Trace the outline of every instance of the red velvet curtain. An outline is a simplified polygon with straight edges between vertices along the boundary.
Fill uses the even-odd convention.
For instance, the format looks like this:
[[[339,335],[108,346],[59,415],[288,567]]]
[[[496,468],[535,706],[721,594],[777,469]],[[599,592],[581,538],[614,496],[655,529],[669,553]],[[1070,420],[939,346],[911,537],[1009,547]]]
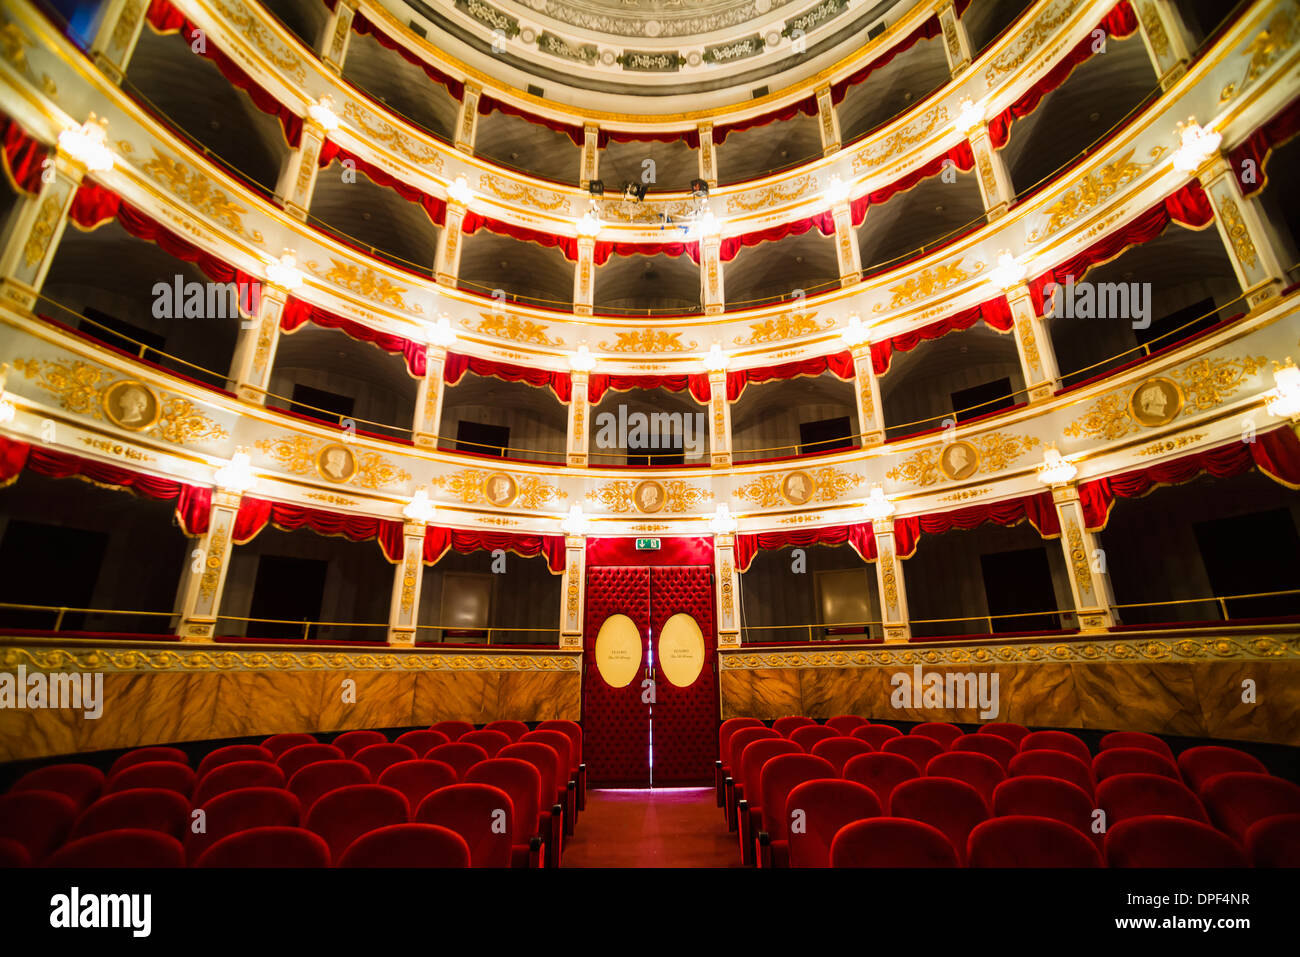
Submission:
[[[831,212],[823,212],[798,221],[780,224],[750,233],[725,238],[721,240],[719,256],[722,262],[727,262],[735,258],[742,248],[757,245],[763,242],[780,240],[792,235],[800,235],[815,227],[824,235],[831,236],[835,235],[835,225]]]
[[[851,201],[850,206],[851,215],[854,226],[859,226],[863,221],[870,205],[881,205],[898,193],[910,190],[924,180],[940,174],[949,161],[964,173],[974,168],[974,158],[972,149],[968,140],[963,140],[944,154],[910,172],[894,182]]]
[[[802,376],[816,376],[828,371],[843,381],[853,380],[856,374],[851,352],[845,351],[776,365],[755,367],[728,374],[727,385],[727,401],[735,401],[743,392],[747,384],[778,380],[786,380]]]
[[[599,241],[594,244],[593,263],[598,266],[605,264],[612,255],[628,256],[633,255],[652,255],[663,254],[673,257],[688,255],[698,264],[700,260],[699,246],[698,242],[633,243],[623,242],[607,242]]]
[[[425,534],[422,559],[425,565],[436,564],[450,548],[465,554],[474,551],[501,549],[528,559],[542,554],[546,558],[548,569],[555,574],[563,573],[565,566],[565,541],[563,535],[525,534],[454,529],[428,526]]]
[[[478,99],[477,112],[481,115],[487,115],[495,111],[521,118],[529,122],[566,135],[581,150],[585,144],[585,132],[583,124],[573,125],[543,117],[507,103],[483,93]]]
[[[854,524],[758,533],[743,533],[735,536],[736,570],[743,572],[748,570],[758,550],[774,550],[789,547],[806,547],[816,545],[834,546],[848,544],[866,561],[875,561],[877,557],[875,539],[871,522]]]
[[[342,162],[351,161],[357,170],[363,173],[377,185],[391,189],[408,201],[419,204],[436,226],[445,226],[446,201],[424,192],[408,184],[366,161],[328,139],[322,146],[318,160],[319,167],[325,168],[337,158]]]
[[[521,241],[536,243],[543,246],[559,248],[566,258],[572,261],[577,261],[578,257],[576,237],[556,235],[514,225],[487,217],[469,210],[464,217],[461,231],[466,235],[471,235],[480,228],[485,228],[489,231],[501,235],[505,235]]]
[[[1094,39],[1090,33],[1077,43],[1064,58],[1047,71],[1034,85],[997,116],[990,120],[988,125],[991,143],[996,148],[1002,148],[1008,140],[1010,127],[1013,122],[1030,114],[1038,107],[1044,97],[1062,85],[1077,66],[1088,60],[1093,54]],[[1102,20],[1099,26],[1113,39],[1124,39],[1138,29],[1138,20],[1128,0],[1122,0]]]
[[[43,164],[50,155],[51,151],[30,135],[14,120],[6,116],[0,116],[0,144],[5,171],[11,183],[17,190],[34,195],[40,193]]]
[[[1283,109],[1255,131],[1229,154],[1230,165],[1236,175],[1243,194],[1250,194],[1262,188],[1266,182],[1265,165],[1272,152],[1300,133],[1300,96],[1289,102]],[[1248,182],[1244,177],[1246,160],[1254,163],[1253,175]]]
[[[269,523],[282,530],[293,531],[305,527],[321,535],[345,537],[356,542],[377,539],[385,556],[390,562],[397,563],[403,559],[403,521],[346,514],[244,496],[241,502],[231,539],[237,544],[245,544],[257,536]]]
[[[521,381],[531,386],[550,388],[561,402],[568,403],[572,394],[570,373],[521,366],[448,352],[444,368],[444,382],[449,385],[456,385],[467,371],[481,376],[498,378],[507,381]]]
[[[426,369],[427,350],[424,344],[392,334],[372,329],[361,324],[295,298],[291,297],[286,301],[281,317],[281,329],[287,333],[292,333],[307,322],[326,328],[340,330],[351,338],[376,345],[385,351],[401,355],[410,374],[417,378],[423,377]]]
[[[302,124],[301,118],[262,87],[212,42],[207,41],[201,55],[212,62],[231,85],[246,92],[254,104],[261,110],[280,119],[288,145],[296,149],[300,139]],[[146,16],[147,21],[156,32],[162,34],[181,32],[193,50],[194,34],[201,31],[191,23],[167,0],[151,0]]]
[[[815,117],[819,112],[815,94],[781,109],[738,122],[714,127],[712,139],[715,145],[721,145],[730,134],[768,125],[775,122],[788,121],[801,114]]]
[[[974,505],[948,511],[894,519],[895,551],[899,558],[909,558],[914,554],[921,534],[942,534],[954,529],[969,530],[987,522],[1011,527],[1027,519],[1044,538],[1051,538],[1060,535],[1059,521],[1050,491],[1044,491],[1029,496],[986,504]]]
[[[707,374],[656,375],[642,374],[612,374],[592,373],[588,379],[588,400],[592,405],[597,404],[607,391],[628,391],[636,389],[650,390],[660,388],[673,392],[689,390],[693,398],[706,405],[710,397],[710,387]]]
[[[907,352],[913,349],[923,341],[939,338],[951,332],[966,330],[980,320],[1000,332],[1009,332],[1014,324],[1009,304],[1005,296],[999,296],[910,332],[901,334],[871,344],[872,365],[876,375],[883,375],[889,370],[893,351]]]
[[[629,142],[657,142],[670,143],[682,140],[690,149],[699,149],[699,138],[698,129],[667,132],[651,132],[611,131],[602,129],[598,132],[597,139],[598,148],[604,149],[612,142],[624,143]]]
[[[898,55],[904,52],[921,40],[936,37],[942,32],[939,16],[931,16],[905,38],[890,48],[883,54],[845,78],[832,84],[831,91],[832,103],[838,106],[846,96],[849,89],[867,79],[870,74],[884,67]]]
[[[427,62],[413,51],[394,40],[367,19],[363,13],[357,11],[352,18],[352,30],[359,34],[372,36],[380,45],[399,54],[402,58],[419,67],[435,82],[445,87],[452,98],[459,101],[463,99],[464,83],[452,78]]]

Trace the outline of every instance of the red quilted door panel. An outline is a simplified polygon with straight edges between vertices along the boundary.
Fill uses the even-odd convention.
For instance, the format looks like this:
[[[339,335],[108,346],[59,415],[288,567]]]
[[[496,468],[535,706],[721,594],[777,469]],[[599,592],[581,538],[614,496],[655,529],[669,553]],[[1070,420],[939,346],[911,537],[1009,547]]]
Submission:
[[[712,781],[719,720],[719,710],[715,661],[716,639],[711,565],[652,567],[650,580],[651,602],[650,626],[655,649],[656,677],[656,701],[652,709],[653,745],[652,781],[655,787],[707,783]],[[704,637],[705,657],[703,668],[692,685],[680,688],[668,681],[659,668],[658,641],[665,623],[676,613],[687,613],[697,622]]]
[[[584,617],[583,750],[590,785],[645,787],[650,785],[649,751],[650,747],[649,705],[643,702],[642,672],[625,688],[612,688],[602,678],[594,661],[595,642],[601,626],[610,615],[623,614],[633,620],[643,638],[642,661],[646,660],[650,619],[650,571],[648,567],[607,566],[589,568],[587,572],[585,613]]]

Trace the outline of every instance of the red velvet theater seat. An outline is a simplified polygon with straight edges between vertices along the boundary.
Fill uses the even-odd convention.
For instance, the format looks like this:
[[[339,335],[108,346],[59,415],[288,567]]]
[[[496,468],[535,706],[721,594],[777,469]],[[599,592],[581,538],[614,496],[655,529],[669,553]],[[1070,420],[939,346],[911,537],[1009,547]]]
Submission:
[[[362,748],[353,755],[352,760],[364,766],[370,771],[372,778],[376,779],[387,768],[396,763],[417,759],[417,755],[414,750],[404,744],[386,743],[374,744]]]
[[[32,863],[30,855],[25,846],[16,840],[9,838],[0,838],[0,869],[11,869],[29,867]]]
[[[984,724],[979,728],[977,733],[987,734],[1003,738],[1015,744],[1018,750],[1021,741],[1031,732],[1028,728],[1019,724],[1004,722],[993,722]]]
[[[394,743],[401,744],[410,747],[418,757],[422,757],[435,747],[450,742],[446,735],[436,731],[426,730],[412,730],[399,735]]]
[[[174,837],[155,830],[143,829],[121,829],[97,833],[69,842],[49,857],[44,864],[48,868],[179,868],[184,866],[184,854],[180,842]]]
[[[1018,752],[1018,747],[1008,739],[992,734],[977,733],[963,735],[953,740],[949,750],[956,752],[967,752],[983,754],[996,760],[1005,770],[1009,769],[1010,762]]]
[[[958,866],[958,857],[951,843],[942,831],[922,822],[906,819],[879,817],[850,823],[837,833],[831,845],[831,868],[950,868]]]
[[[1173,760],[1152,749],[1130,747],[1115,747],[1101,752],[1092,759],[1092,768],[1096,781],[1100,783],[1107,778],[1120,774],[1133,773],[1158,774],[1182,783],[1182,777]]]
[[[1245,772],[1232,772],[1211,777],[1202,785],[1201,796],[1217,827],[1239,842],[1243,842],[1250,827],[1257,822],[1279,815],[1300,813],[1300,786],[1288,781],[1268,775]]]
[[[899,784],[920,776],[915,763],[902,755],[874,752],[849,759],[844,766],[843,775],[845,779],[867,786],[876,796],[884,814],[888,814],[892,793]]]
[[[351,843],[361,835],[381,827],[409,822],[410,807],[404,795],[395,789],[373,784],[359,784],[336,789],[321,796],[306,812],[304,826],[321,837],[330,848],[331,860],[336,862]]]
[[[761,831],[759,835],[760,854],[759,859],[760,866],[789,866],[789,844],[791,814],[802,809],[787,806],[787,798],[795,787],[808,781],[835,778],[835,769],[828,761],[810,754],[793,753],[774,756],[763,764],[759,777],[759,790],[761,797]]]
[[[408,823],[387,826],[359,836],[341,856],[338,866],[348,868],[467,868],[471,866],[471,852],[464,839],[453,830],[435,825],[420,823]]]
[[[726,749],[723,754],[724,801],[729,831],[736,831],[737,823],[735,812],[736,805],[743,793],[739,763],[739,757],[747,745],[755,740],[778,739],[782,736],[774,730],[760,724],[736,729],[727,740]],[[729,778],[731,783],[727,784]]]
[[[301,745],[288,749],[277,758],[275,763],[283,772],[287,780],[292,780],[293,776],[302,768],[319,761],[344,759],[343,751],[331,744],[314,743]]]
[[[961,728],[951,723],[935,722],[923,722],[913,727],[908,734],[912,736],[921,736],[930,738],[938,742],[945,751],[950,749],[952,742],[964,734]]]
[[[902,733],[892,726],[884,725],[869,724],[858,727],[851,732],[851,736],[870,743],[876,750],[881,750],[886,741],[895,738],[901,737]]]
[[[538,817],[536,833],[542,838],[546,867],[559,867],[562,861],[563,829],[562,806],[557,799],[556,765],[557,757],[554,751],[546,745],[534,742],[520,742],[503,749],[495,760],[513,758],[529,764],[537,771],[539,778],[539,794]],[[491,780],[485,780],[475,774],[473,781],[497,785],[509,793],[513,793],[510,788]]]
[[[787,810],[800,809],[805,813],[805,827],[800,831],[792,831],[789,836],[790,867],[830,867],[830,845],[840,829],[854,821],[882,816],[881,805],[874,792],[864,785],[841,779],[816,779],[799,784],[790,792],[786,802]]]
[[[488,758],[488,754],[482,747],[472,744],[464,744],[457,742],[453,742],[438,746],[432,749],[423,756],[427,760],[440,761],[454,768],[457,772],[458,780],[463,779],[465,773],[475,764]]]
[[[771,759],[782,754],[803,754],[802,749],[793,741],[783,738],[757,740],[747,745],[739,756],[741,771],[742,794],[737,803],[741,857],[742,863],[749,867],[756,863],[757,833],[761,826],[761,774],[763,766]]]
[[[81,814],[68,837],[74,839],[111,830],[134,829],[156,830],[180,839],[185,833],[189,824],[190,801],[176,791],[152,788],[127,790],[101,797]]]
[[[1256,821],[1246,832],[1245,846],[1252,865],[1263,868],[1300,868],[1300,814],[1292,813],[1272,816]]]
[[[466,744],[473,744],[483,748],[489,757],[493,757],[503,748],[515,742],[504,732],[486,729],[468,732],[460,737],[457,743]]]
[[[514,813],[511,841],[512,849],[512,867],[538,866],[534,853],[540,845],[539,821],[542,779],[539,770],[533,765],[520,759],[507,757],[490,759],[475,765],[467,774],[465,783],[480,783],[497,787],[510,796]],[[549,828],[550,815],[546,814],[544,818]]]
[[[934,739],[922,736],[913,736],[909,735],[891,738],[885,741],[881,747],[882,752],[901,755],[909,759],[916,765],[919,773],[925,768],[930,759],[943,752],[944,748]]]
[[[821,725],[810,725],[794,729],[788,737],[806,751],[810,753],[815,744],[820,741],[839,736],[835,729]]]
[[[1223,773],[1238,772],[1268,774],[1267,768],[1254,756],[1235,748],[1220,746],[1202,746],[1188,749],[1178,756],[1177,762],[1186,784],[1195,792],[1200,793],[1204,784],[1211,778]]]
[[[979,824],[971,831],[968,841],[969,866],[989,868],[1098,868],[1103,866],[1101,855],[1093,841],[1071,826],[1053,819],[1028,816],[1008,816],[990,819]]]
[[[159,761],[133,765],[109,778],[105,786],[104,793],[111,794],[126,790],[142,788],[156,788],[175,791],[188,799],[193,792],[196,781],[195,772],[186,765],[173,762]]]
[[[836,771],[836,776],[842,776],[844,766],[848,760],[861,754],[871,753],[875,750],[868,742],[845,736],[837,736],[820,741],[813,745],[811,752],[815,755],[829,761],[834,767]]]
[[[400,762],[389,766],[379,776],[376,783],[396,789],[406,796],[411,807],[417,808],[428,795],[439,789],[456,783],[458,779],[455,769],[445,762],[418,759]]]
[[[957,851],[959,860],[964,863],[968,836],[975,826],[990,817],[987,805],[976,789],[962,781],[938,777],[924,777],[902,782],[893,792],[890,799],[890,816],[907,818],[931,825],[944,833]]]
[[[474,725],[466,721],[448,720],[438,722],[432,725],[430,729],[441,733],[447,736],[449,742],[455,742],[464,734],[474,730]]]
[[[1174,763],[1174,756],[1172,750],[1166,742],[1157,736],[1143,732],[1127,731],[1115,731],[1102,737],[1099,750],[1103,753],[1112,749],[1123,748],[1139,748],[1155,752],[1169,759],[1170,763]]]
[[[812,725],[816,723],[814,720],[805,716],[784,716],[778,718],[773,721],[772,727],[780,736],[788,738],[793,730],[800,727]]]
[[[926,766],[925,775],[932,777],[946,777],[965,782],[975,788],[991,807],[995,788],[1005,780],[1006,774],[1001,765],[991,757],[973,752],[946,752],[933,757]]]
[[[151,746],[132,749],[118,757],[112,764],[108,773],[109,778],[113,777],[122,771],[135,765],[150,762],[168,761],[189,766],[189,756],[183,751],[175,747],[157,746]]]
[[[195,834],[192,828],[187,829],[184,840],[186,859],[193,865],[209,847],[228,835],[258,827],[282,826],[295,827],[299,825],[303,806],[294,794],[280,788],[252,787],[224,793],[213,798],[203,806],[205,831]]]
[[[222,765],[239,761],[254,761],[259,760],[274,763],[273,755],[269,750],[259,745],[231,745],[219,748],[209,753],[201,760],[197,772],[197,777],[202,778],[213,769]]]
[[[530,730],[527,724],[522,721],[503,719],[497,719],[485,725],[485,730],[492,730],[504,732],[514,743]]]
[[[373,783],[373,777],[368,768],[354,761],[343,759],[314,762],[296,772],[287,784],[287,790],[299,799],[304,814],[325,794],[343,787]]]
[[[549,747],[555,752],[557,764],[555,778],[557,785],[556,801],[564,807],[564,823],[565,833],[571,836],[574,832],[577,812],[577,783],[572,773],[573,763],[571,756],[572,744],[570,739],[566,734],[556,731],[534,730],[523,736],[519,743],[536,743]]]
[[[202,868],[322,868],[330,865],[330,852],[328,844],[317,834],[303,828],[275,826],[255,828],[229,835],[212,845],[198,860],[195,866]]]
[[[72,799],[79,812],[101,795],[105,781],[105,775],[101,770],[90,765],[77,763],[65,763],[48,766],[31,771],[21,777],[10,789],[10,794],[31,790],[43,790],[61,794]]]
[[[512,802],[505,790],[486,784],[464,783],[449,786],[431,794],[420,805],[413,816],[415,822],[442,826],[460,835],[469,849],[471,867],[511,867],[514,811]]]
[[[852,736],[852,731],[858,727],[868,724],[867,719],[856,715],[837,715],[826,720],[825,725],[835,730],[840,736]]]
[[[0,839],[12,840],[22,845],[33,864],[38,864],[67,838],[77,817],[78,807],[71,798],[58,793],[36,790],[0,795]]]
[[[1040,750],[1050,750],[1070,754],[1086,764],[1091,765],[1092,755],[1087,746],[1081,739],[1074,735],[1063,731],[1047,730],[1032,732],[1024,737],[1019,745],[1021,753]]]
[[[1093,799],[1083,789],[1072,783],[1059,778],[1042,776],[1020,776],[1010,778],[998,785],[994,792],[992,807],[994,816],[1029,816],[1053,819],[1073,827],[1096,843],[1101,843],[1104,832],[1094,832],[1092,827],[1095,807]]]
[[[371,745],[388,743],[387,739],[382,733],[372,730],[364,729],[344,732],[335,737],[332,742],[334,746],[340,749],[346,758],[352,758],[362,749]]]
[[[232,762],[214,769],[198,782],[192,801],[195,806],[200,806],[219,794],[243,788],[254,787],[283,787],[286,782],[283,772],[275,765],[258,761]]]
[[[1096,802],[1106,813],[1107,827],[1132,817],[1159,815],[1182,817],[1208,824],[1210,820],[1201,803],[1185,785],[1162,775],[1135,773],[1115,775],[1100,782],[1096,790]]]
[[[716,781],[719,798],[719,806],[722,806],[722,770],[729,767],[730,761],[729,743],[735,733],[745,728],[763,728],[764,726],[760,719],[752,717],[738,717],[726,719],[720,723],[718,734],[718,756]]]
[[[311,744],[318,743],[316,738],[309,734],[303,733],[282,733],[269,736],[262,742],[262,746],[272,753],[273,759],[277,759],[290,748],[305,744]]]
[[[585,809],[586,775],[586,768],[583,757],[582,742],[582,729],[580,724],[574,721],[559,719],[553,719],[539,723],[536,730],[543,731],[556,731],[566,734],[570,740],[571,777],[576,783],[577,795],[576,795],[578,811]]]
[[[1095,784],[1090,766],[1075,756],[1061,751],[1042,750],[1025,752],[1016,755],[1010,762],[1008,769],[1010,777],[1025,775],[1056,777],[1070,782],[1084,790],[1090,795],[1095,792]]]
[[[1226,835],[1206,824],[1181,817],[1159,816],[1129,818],[1109,828],[1104,841],[1106,862],[1111,867],[1138,868],[1235,868],[1249,866],[1240,847]]]

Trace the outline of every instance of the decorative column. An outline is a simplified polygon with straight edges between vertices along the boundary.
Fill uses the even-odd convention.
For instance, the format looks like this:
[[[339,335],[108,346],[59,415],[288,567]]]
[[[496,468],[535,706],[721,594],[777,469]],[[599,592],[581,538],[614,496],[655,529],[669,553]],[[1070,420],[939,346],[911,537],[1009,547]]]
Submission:
[[[403,526],[403,558],[395,567],[387,635],[387,644],[411,646],[415,643],[418,621],[423,570],[422,562],[426,525],[424,521],[406,520]]]
[[[818,88],[816,93],[819,127],[824,156],[838,151],[841,146],[841,135],[837,115],[832,98],[830,86]]]
[[[730,468],[732,464],[732,442],[730,408],[727,396],[727,371],[709,371],[710,392],[709,409],[709,418],[712,425],[711,466],[715,468]]]
[[[738,647],[741,643],[739,606],[739,574],[737,570],[734,549],[735,542],[734,535],[714,535],[714,579],[716,584],[718,613],[717,632],[719,647]]]
[[[979,184],[987,218],[991,222],[1003,216],[1016,195],[1009,173],[1000,153],[992,147],[986,123],[982,121],[966,132],[972,149]]]
[[[1226,157],[1217,152],[1198,172],[1198,178],[1214,206],[1216,224],[1248,304],[1253,309],[1277,296],[1287,283],[1276,251],[1274,237],[1255,197],[1245,197]]]
[[[301,221],[306,222],[319,169],[318,159],[329,131],[337,126],[337,120],[330,111],[330,97],[324,97],[321,102],[310,107],[303,121],[298,148],[289,151],[284,160],[275,194],[281,197],[285,211]]]
[[[862,271],[859,246],[856,232],[853,227],[850,203],[846,200],[833,205],[832,212],[835,228],[837,254],[842,288],[860,282]]]
[[[864,342],[851,348],[855,372],[855,390],[860,431],[864,448],[880,445],[885,441],[885,426],[878,378],[874,371],[869,342]]]
[[[1138,16],[1142,38],[1162,89],[1167,90],[1184,74],[1190,61],[1194,44],[1175,5],[1169,0],[1135,0],[1133,6]]]
[[[110,0],[90,49],[95,65],[115,84],[120,84],[138,40],[148,6],[147,0]]]
[[[951,76],[956,79],[968,66],[972,57],[970,40],[964,25],[956,14],[953,3],[949,0],[939,8],[938,14],[943,35],[945,52]]]
[[[1013,331],[1030,404],[1050,399],[1060,386],[1059,371],[1048,327],[1044,320],[1038,316],[1028,286],[1022,282],[1005,292],[1013,318]]]
[[[414,444],[418,447],[433,449],[437,447],[444,393],[444,376],[447,348],[429,344],[426,348],[426,370],[418,385],[412,431]]]
[[[579,235],[577,242],[578,260],[575,264],[574,273],[573,310],[575,315],[591,316],[593,312],[594,294],[594,255],[595,237]]]
[[[482,90],[477,85],[467,82],[464,87],[460,108],[455,129],[454,145],[456,149],[468,154],[473,154],[477,125],[477,109]]]
[[[581,648],[583,637],[585,593],[585,537],[566,535],[565,540],[566,560],[561,592],[562,597],[560,643],[561,648]]]
[[[896,557],[895,539],[892,519],[872,521],[877,550],[876,568],[880,598],[880,604],[885,643],[901,643],[909,641],[911,636],[905,588],[901,561]]]
[[[54,163],[43,177],[40,192],[35,196],[19,193],[15,210],[11,215],[12,225],[0,257],[0,289],[6,302],[25,312],[33,310],[67,224],[67,215],[86,169],[60,150],[54,158]]]
[[[251,321],[241,321],[240,328],[226,388],[236,393],[240,400],[264,406],[280,332],[281,316],[289,294],[283,288],[264,282],[257,318]]]
[[[467,209],[465,205],[448,197],[444,228],[439,232],[435,262],[435,276],[437,284],[455,288],[457,281],[462,236],[461,229]]]
[[[589,372],[573,370],[571,374],[571,395],[568,408],[566,465],[570,467],[586,468],[588,461],[589,426],[588,387]]]
[[[336,0],[334,7],[319,45],[320,57],[325,66],[337,74],[341,74],[348,47],[352,24],[358,0]]]
[[[183,641],[211,643],[220,607],[231,555],[233,528],[242,497],[239,492],[214,487],[207,533],[191,540],[194,546],[186,556],[186,563],[178,593],[178,610],[180,618],[177,632]]]
[[[713,188],[717,186],[717,173],[716,150],[713,138],[713,123],[701,123],[698,127],[699,144],[698,153],[698,160],[699,178],[705,180],[709,187]]]
[[[1104,631],[1117,623],[1110,581],[1104,565],[1093,560],[1098,550],[1096,536],[1086,528],[1077,485],[1073,482],[1053,485],[1052,494],[1061,527],[1061,543],[1081,632]]]
[[[720,239],[717,235],[703,238],[700,242],[702,297],[705,315],[721,315],[724,310],[724,288],[723,273],[720,260]]]
[[[590,182],[599,178],[599,151],[598,147],[599,129],[596,125],[584,124],[584,143],[580,163],[580,186],[584,189],[588,188]]]

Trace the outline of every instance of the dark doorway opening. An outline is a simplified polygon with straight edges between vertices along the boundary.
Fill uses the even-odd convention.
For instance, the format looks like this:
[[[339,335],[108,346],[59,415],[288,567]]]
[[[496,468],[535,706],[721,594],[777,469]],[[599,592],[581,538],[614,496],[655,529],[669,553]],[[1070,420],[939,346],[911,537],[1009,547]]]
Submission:
[[[1197,523],[1194,528],[1202,560],[1214,594],[1218,596],[1256,594],[1300,588],[1300,538],[1290,511],[1284,508]],[[1295,615],[1300,614],[1300,595],[1280,595],[1270,597],[1237,599],[1220,602],[1219,614],[1233,619]]]
[[[810,422],[800,423],[800,441],[799,454],[820,453],[854,446],[851,429],[850,417],[844,416]]]
[[[1214,310],[1214,299],[1209,297],[1154,320],[1146,329],[1134,329],[1134,335],[1139,345],[1152,343],[1152,349],[1159,349],[1175,344],[1209,327],[1218,321],[1218,313],[1207,314]],[[1187,328],[1179,329],[1186,324]]]
[[[355,398],[301,384],[294,384],[292,392],[292,400],[289,411],[318,420],[337,421],[342,425],[342,420],[352,416],[355,404]]]
[[[90,606],[109,538],[107,533],[10,519],[0,545],[0,603],[86,608]],[[59,623],[58,612],[12,609],[0,609],[0,623],[13,628],[46,629],[85,630],[86,615],[78,612],[67,612]]]
[[[1047,554],[1043,547],[981,555],[980,559],[992,633],[1053,630],[1059,627],[1059,617],[1054,613],[1055,597]],[[1044,615],[1026,614],[1041,611]]]
[[[961,422],[1015,405],[1009,378],[1005,377],[996,380],[950,393],[955,420]]]
[[[256,619],[272,619],[277,621],[249,622],[248,631],[249,636],[278,639],[298,639],[311,636],[301,623],[320,619],[328,561],[264,555],[259,560],[248,618]]]
[[[468,452],[505,458],[504,453],[509,444],[510,427],[459,420],[457,426],[456,451]]]

